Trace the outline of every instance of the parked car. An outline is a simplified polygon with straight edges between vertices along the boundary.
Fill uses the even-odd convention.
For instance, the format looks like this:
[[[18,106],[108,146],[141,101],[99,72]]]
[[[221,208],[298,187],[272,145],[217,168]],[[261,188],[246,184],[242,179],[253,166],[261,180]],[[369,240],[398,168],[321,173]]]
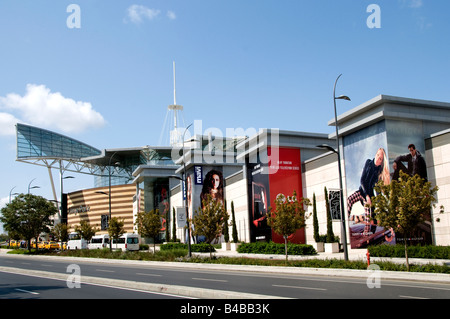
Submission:
[[[59,249],[59,243],[54,241],[49,241],[51,242],[45,242],[44,247],[46,249],[50,249],[48,250],[55,249]]]
[[[41,249],[45,249],[47,244],[49,243],[45,241],[41,241],[43,242],[38,242],[38,248]]]
[[[20,242],[15,240],[10,240],[9,246],[14,248],[18,248],[20,246]]]

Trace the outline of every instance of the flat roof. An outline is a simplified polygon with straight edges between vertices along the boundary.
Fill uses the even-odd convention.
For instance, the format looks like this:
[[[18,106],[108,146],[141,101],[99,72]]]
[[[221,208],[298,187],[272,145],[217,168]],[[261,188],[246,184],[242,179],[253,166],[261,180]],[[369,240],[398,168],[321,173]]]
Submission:
[[[337,120],[338,124],[349,120],[357,116],[367,112],[369,110],[384,103],[408,105],[419,107],[431,107],[441,109],[446,109],[450,110],[450,103],[428,100],[408,98],[381,94],[340,115],[337,116]],[[328,125],[333,127],[335,124],[335,118],[329,120]]]

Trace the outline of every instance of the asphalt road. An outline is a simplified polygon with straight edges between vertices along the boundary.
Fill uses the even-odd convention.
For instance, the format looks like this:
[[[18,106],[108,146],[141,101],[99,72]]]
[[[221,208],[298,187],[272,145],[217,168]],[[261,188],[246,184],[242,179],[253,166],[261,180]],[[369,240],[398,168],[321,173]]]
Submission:
[[[0,257],[0,298],[153,298],[175,298],[175,294],[207,299],[214,298],[246,298],[257,299],[270,298],[323,299],[450,299],[450,282],[429,282],[380,279],[377,272],[367,272],[366,276],[351,277],[294,273],[270,273],[248,269],[242,270],[225,266],[220,269],[211,269],[193,265],[187,266],[164,263],[123,263],[87,261],[83,259],[71,260],[44,258],[32,256],[4,256]],[[78,274],[81,281],[81,288],[67,288],[71,283],[66,280]],[[114,289],[105,286],[114,286],[120,283],[132,283],[123,289]],[[157,294],[148,294],[138,290],[147,290],[149,284]],[[84,283],[89,278],[96,278],[96,285]],[[51,274],[57,274],[61,280],[48,279]],[[184,287],[179,293],[174,293],[173,287]],[[34,271],[37,277],[25,276],[29,271]],[[9,269],[15,269],[15,275],[5,272]],[[223,297],[220,293],[232,295]],[[72,268],[79,269],[77,274]]]
[[[0,299],[85,299],[89,300],[96,299],[103,299],[107,300],[118,299],[172,299],[181,297],[168,294],[164,294],[134,289],[127,289],[96,284],[87,284],[81,283],[79,289],[73,288],[69,288],[65,280],[9,273],[0,271]]]

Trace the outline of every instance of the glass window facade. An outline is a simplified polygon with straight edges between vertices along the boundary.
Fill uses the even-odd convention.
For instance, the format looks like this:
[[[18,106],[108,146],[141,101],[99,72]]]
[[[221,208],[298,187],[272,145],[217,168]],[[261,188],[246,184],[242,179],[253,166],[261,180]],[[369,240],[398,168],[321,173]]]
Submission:
[[[34,127],[22,124],[16,124],[17,142],[17,158],[20,159],[41,157],[71,159],[78,159],[83,157],[96,156],[101,154],[101,151],[88,145],[65,136],[49,131]]]

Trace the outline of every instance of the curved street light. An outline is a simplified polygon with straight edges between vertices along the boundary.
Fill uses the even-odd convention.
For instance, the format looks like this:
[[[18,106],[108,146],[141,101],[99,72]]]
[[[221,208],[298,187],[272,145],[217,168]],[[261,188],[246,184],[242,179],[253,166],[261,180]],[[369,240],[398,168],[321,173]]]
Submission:
[[[33,178],[35,179],[31,180],[28,186],[28,194],[30,194],[30,190],[32,189],[36,189],[41,187],[39,186],[35,186],[31,187],[32,182],[37,178]]]
[[[336,105],[336,100],[339,99],[350,101],[352,100],[347,96],[341,95],[337,98],[335,93],[336,89],[336,85],[338,81],[342,74],[340,74],[337,78],[334,85],[333,96],[334,107],[335,119],[336,143],[336,149],[335,154],[336,152],[338,158],[339,180],[340,188],[341,216],[341,232],[343,239],[344,258],[347,262],[348,258],[348,254],[347,239],[345,222],[344,209],[343,185],[342,178],[341,161],[339,141],[338,128],[337,112]]]
[[[188,234],[188,255],[189,259],[192,255],[191,250],[191,235],[189,217],[189,211],[187,203],[187,193],[183,195],[186,214],[186,218]],[[184,143],[185,141],[185,134],[188,130],[193,124],[191,124],[185,128],[183,135],[183,179],[182,181],[184,185],[184,192],[187,192],[187,186],[186,169],[185,160],[186,162],[185,155]]]

